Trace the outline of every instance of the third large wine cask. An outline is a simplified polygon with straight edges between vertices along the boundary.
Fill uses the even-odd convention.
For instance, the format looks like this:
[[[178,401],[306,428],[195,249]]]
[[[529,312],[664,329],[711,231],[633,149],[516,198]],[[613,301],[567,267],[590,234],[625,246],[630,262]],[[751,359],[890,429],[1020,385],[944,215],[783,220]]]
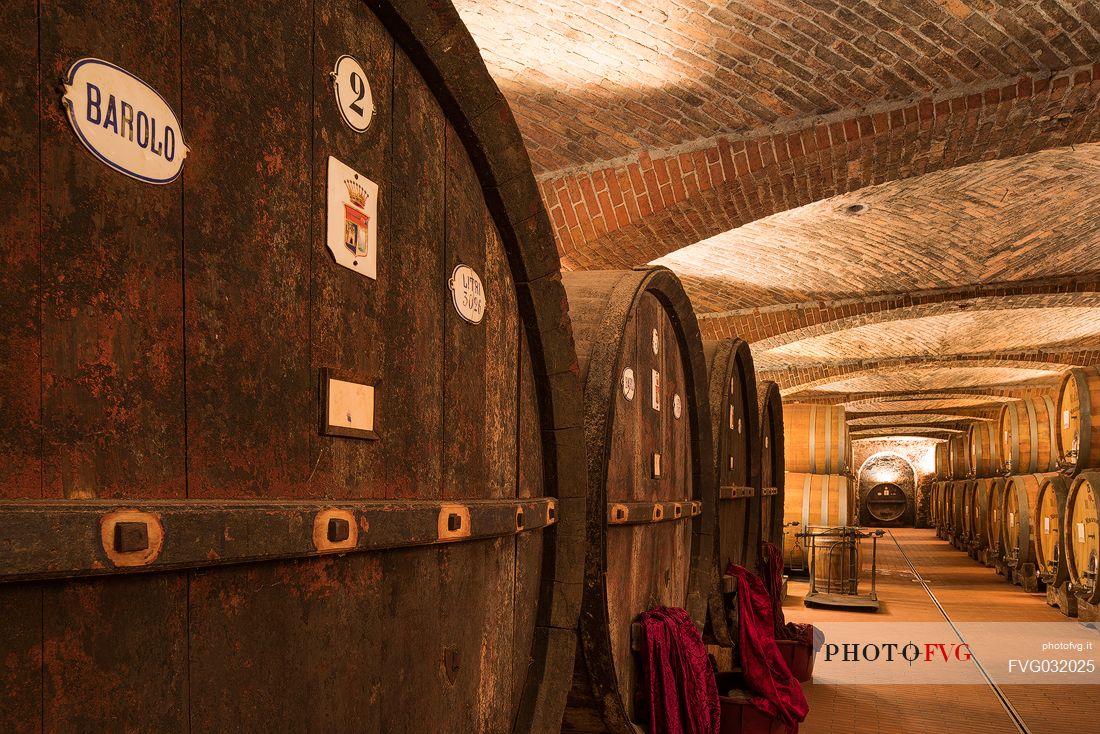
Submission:
[[[659,606],[686,608],[701,630],[714,579],[713,558],[715,499],[711,426],[705,358],[696,318],[678,278],[666,268],[564,273],[584,391],[583,406],[588,478],[588,538],[577,658],[562,731],[603,731],[633,734],[638,718],[635,704],[640,668],[632,648],[631,626],[642,613]]]
[[[1001,526],[1004,560],[1007,567],[1031,575],[1035,570],[1035,545],[1038,539],[1038,529],[1036,520],[1038,512],[1038,499],[1043,482],[1056,476],[1056,473],[1018,475],[1008,478],[1004,493]]]
[[[850,446],[844,406],[794,403],[787,403],[784,407],[785,447],[785,466],[788,471],[821,474],[846,474]]]
[[[1048,585],[1060,586],[1068,580],[1068,568],[1064,558],[1062,531],[1069,485],[1062,474],[1051,474],[1041,482],[1036,504],[1035,522],[1036,526],[1035,561],[1039,574]]]

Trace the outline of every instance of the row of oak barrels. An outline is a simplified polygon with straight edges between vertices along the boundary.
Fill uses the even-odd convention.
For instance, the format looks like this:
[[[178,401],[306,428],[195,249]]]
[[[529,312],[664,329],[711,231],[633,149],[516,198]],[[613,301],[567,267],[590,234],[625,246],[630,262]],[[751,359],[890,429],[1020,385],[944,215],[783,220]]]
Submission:
[[[760,541],[780,539],[783,508],[783,416],[775,384],[757,384],[749,348],[736,338],[704,345],[685,290],[666,268],[561,275],[556,243],[513,116],[454,8],[447,2],[330,0],[158,7],[140,14],[111,0],[91,0],[4,13],[0,151],[0,426],[0,731],[265,731],[464,732],[631,731],[639,673],[631,622],[651,606],[683,607],[719,643],[730,636],[720,613],[707,620],[728,562],[755,568]],[[56,92],[63,71],[85,56],[106,59],[149,83],[182,120],[189,152],[181,178],[158,187],[121,175],[82,150]],[[375,279],[336,264],[327,241],[327,167],[331,156],[379,185]],[[364,133],[349,127],[334,101],[329,72],[344,53],[358,59],[372,91],[373,121]],[[485,310],[476,318],[458,304],[473,271]]]
[[[974,422],[967,432],[938,445],[936,456],[936,475],[946,479],[961,479],[1062,471],[1072,475],[1084,469],[1100,467],[1100,367],[1072,367],[1063,374],[1058,388],[1051,394],[1005,402],[996,420]]]
[[[1100,586],[1097,582],[1097,571],[1100,564],[1100,526],[1097,519],[1097,501],[1100,496],[1100,473],[1086,469],[1075,477],[1053,472],[966,480],[940,481],[933,484],[931,498],[931,522],[940,535],[976,556],[980,553],[990,565],[1001,563],[1014,574],[1038,579],[1050,586],[1065,586],[1069,593],[1090,604],[1100,604]]]

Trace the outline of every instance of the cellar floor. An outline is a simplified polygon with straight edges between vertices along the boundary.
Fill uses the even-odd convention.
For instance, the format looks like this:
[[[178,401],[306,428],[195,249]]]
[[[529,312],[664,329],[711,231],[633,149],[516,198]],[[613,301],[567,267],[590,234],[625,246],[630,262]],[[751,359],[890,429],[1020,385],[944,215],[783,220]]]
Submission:
[[[1007,707],[989,684],[842,684],[815,684],[811,682],[803,685],[811,710],[801,729],[802,734],[841,734],[849,732],[879,732],[897,734],[916,732],[1063,734],[1068,731],[1096,731],[1100,715],[1100,685],[1000,685]],[[945,613],[952,622],[1066,622],[1066,618],[1045,603],[1044,594],[1028,594],[935,536],[933,529],[891,529],[878,543],[878,595],[883,607],[876,613],[805,608],[803,601],[809,583],[792,578],[784,610],[788,621],[827,623],[832,622],[943,622]],[[942,613],[913,573],[910,563],[941,603]],[[1009,713],[1009,705],[1016,711],[1018,724]]]

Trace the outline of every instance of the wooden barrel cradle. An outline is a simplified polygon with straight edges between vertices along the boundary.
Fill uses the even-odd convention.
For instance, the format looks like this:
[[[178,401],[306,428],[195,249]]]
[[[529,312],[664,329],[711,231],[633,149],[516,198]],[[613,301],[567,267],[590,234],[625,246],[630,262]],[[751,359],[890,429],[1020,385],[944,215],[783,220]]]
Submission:
[[[711,424],[705,359],[695,315],[676,275],[663,267],[624,271],[565,273],[563,279],[570,305],[584,395],[583,405],[588,475],[588,533],[578,655],[562,731],[634,732],[636,691],[641,671],[632,648],[631,628],[641,613],[659,606],[686,608],[701,630],[715,577],[713,564],[715,500]]]
[[[1036,503],[1035,521],[1036,525],[1035,562],[1037,570],[1044,582],[1049,585],[1058,586],[1064,584],[1068,579],[1068,569],[1064,559],[1062,532],[1062,527],[1069,487],[1065,477],[1060,474],[1051,474],[1041,482]]]
[[[398,0],[130,5],[92,0],[42,7],[26,28],[7,16],[0,141],[0,202],[20,226],[4,230],[0,343],[0,510],[0,609],[4,691],[0,731],[556,732],[569,691],[582,577],[584,476],[579,384],[555,245],[518,128],[452,5]],[[188,150],[183,176],[159,186],[128,176],[85,152],[60,103],[60,74],[85,56],[106,59],[145,81],[179,117]],[[362,133],[342,113],[329,75],[346,53],[362,68],[352,72],[374,118]],[[330,156],[353,172],[329,182]],[[337,237],[326,237],[331,196]]]
[[[1067,497],[1063,526],[1063,547],[1071,590],[1080,600],[1092,605],[1100,605],[1100,584],[1097,579],[1100,572],[1100,524],[1098,520],[1098,500],[1100,496],[1100,472],[1085,470],[1072,481]]]
[[[784,519],[786,470],[785,461],[785,411],[777,384],[771,381],[761,381],[758,386],[758,395],[761,461],[761,478],[760,537],[782,548]]]
[[[760,539],[760,476],[761,462],[759,420],[755,371],[749,345],[740,339],[704,342],[704,352],[707,361],[714,455],[712,463],[716,478],[717,504],[715,535],[715,554],[716,572],[720,577],[731,562],[755,570],[758,543]]]
[[[1056,471],[1059,466],[1055,439],[1057,416],[1054,396],[1043,396],[1008,402],[1002,406],[998,422],[998,434],[1000,438],[999,452],[1005,471],[1014,475]]]
[[[949,439],[949,451],[950,477],[955,481],[967,479],[970,475],[970,458],[969,437],[966,433],[955,435]]]
[[[980,421],[971,424],[968,433],[969,466],[970,476],[980,478],[996,476],[1001,475],[1002,471],[999,448],[1000,444],[996,422],[990,421]]]
[[[1100,367],[1074,367],[1064,372],[1058,391],[1057,413],[1058,421],[1056,436],[1059,465],[1072,475],[1089,468],[1100,466]]]
[[[1004,492],[1001,528],[1004,560],[1007,567],[1028,574],[1035,574],[1035,544],[1037,540],[1037,502],[1041,486],[1044,480],[1053,477],[1056,473],[1044,473],[1013,476],[1008,478]]]
[[[851,447],[843,405],[827,405],[788,403],[784,408],[785,442],[785,465],[788,471],[821,474],[846,474],[849,452]]]
[[[824,528],[853,525],[856,514],[856,501],[853,484],[844,475],[823,475],[786,472],[785,484],[784,523],[798,522],[798,526],[784,527],[783,549],[785,565],[794,572],[808,570],[807,539],[799,538],[798,534],[813,528]]]

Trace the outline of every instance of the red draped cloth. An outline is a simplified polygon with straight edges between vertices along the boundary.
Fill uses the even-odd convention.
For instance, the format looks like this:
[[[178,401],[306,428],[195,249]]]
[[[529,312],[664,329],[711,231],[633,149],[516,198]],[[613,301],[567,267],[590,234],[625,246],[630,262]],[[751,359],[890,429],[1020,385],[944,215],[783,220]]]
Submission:
[[[787,640],[798,640],[808,645],[813,646],[813,626],[809,624],[793,623],[786,623],[782,607],[783,562],[782,551],[774,544],[766,541],[761,543],[761,552],[758,562],[758,572],[772,601],[772,605],[776,639]]]
[[[736,578],[739,615],[739,649],[744,686],[751,695],[750,703],[763,713],[782,722],[789,734],[797,734],[799,722],[803,721],[808,711],[808,705],[800,685],[790,671],[775,642],[775,620],[772,600],[763,581],[744,567],[731,564],[726,573]]]
[[[651,734],[719,734],[720,710],[715,679],[704,644],[698,630],[686,611],[678,608],[659,607],[642,614],[640,620],[644,633],[643,654],[643,679],[639,694],[639,712],[644,720],[647,711]]]

